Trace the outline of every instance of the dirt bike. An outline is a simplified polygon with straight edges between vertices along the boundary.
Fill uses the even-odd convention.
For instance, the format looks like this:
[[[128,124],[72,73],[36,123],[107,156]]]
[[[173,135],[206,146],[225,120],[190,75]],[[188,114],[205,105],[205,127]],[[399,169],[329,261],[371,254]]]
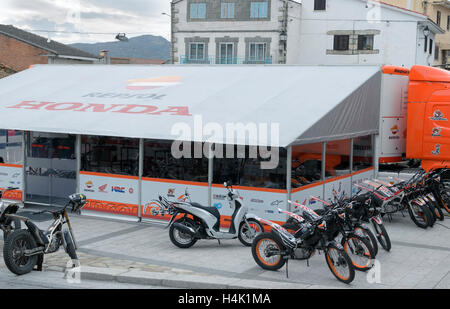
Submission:
[[[288,263],[289,259],[300,259],[309,260],[316,250],[324,252],[326,262],[330,270],[338,280],[347,284],[351,283],[354,279],[355,275],[355,270],[352,261],[341,244],[335,241],[335,237],[334,233],[330,234],[329,229],[333,225],[331,216],[326,215],[322,217],[312,213],[309,215],[311,220],[305,220],[302,216],[292,213],[280,210],[295,219],[298,227],[295,231],[291,232],[279,225],[270,221],[257,217],[253,217],[262,223],[269,225],[272,229],[271,232],[259,234],[254,240],[252,246],[252,255],[256,263],[263,269],[268,270],[275,271],[286,265],[286,274],[288,278]]]
[[[250,247],[254,238],[258,233],[264,232],[264,226],[258,221],[248,217],[248,208],[239,200],[241,199],[237,191],[233,189],[229,183],[223,183],[228,190],[227,197],[230,207],[234,209],[229,229],[225,230],[220,229],[221,215],[216,207],[207,207],[190,201],[189,193],[185,191],[184,201],[171,202],[161,196],[159,198],[161,205],[167,208],[172,217],[168,225],[170,238],[173,244],[180,248],[188,248],[194,245],[200,239],[216,239],[220,242],[221,239],[234,239],[238,238],[243,245]]]
[[[9,191],[17,190],[18,188],[9,187],[5,190],[0,192],[0,228],[3,232],[3,240],[5,240],[12,231],[16,230],[21,229],[21,221],[17,219],[13,219],[6,216],[10,214],[15,214],[19,209],[19,205],[15,203],[6,205],[2,199],[5,193]]]
[[[20,220],[24,222],[28,229],[16,230],[9,235],[5,242],[3,250],[3,255],[6,266],[13,273],[17,275],[23,275],[32,271],[35,266],[37,271],[42,271],[42,266],[44,259],[44,255],[56,252],[63,245],[65,251],[70,257],[74,267],[78,260],[76,251],[77,247],[67,211],[67,207],[72,206],[72,212],[78,212],[86,204],[86,196],[79,194],[74,194],[69,197],[69,201],[64,208],[57,210],[46,210],[33,213],[35,214],[50,213],[53,217],[54,221],[46,231],[41,230],[28,218],[12,214],[7,215],[7,217]],[[69,229],[63,228],[66,223]]]
[[[291,204],[298,207],[303,211],[302,216],[307,220],[314,221],[313,217],[317,215],[322,216],[327,216],[329,225],[327,230],[330,236],[334,239],[341,235],[341,244],[346,252],[352,260],[353,265],[356,270],[365,271],[372,268],[375,257],[375,253],[370,239],[366,234],[359,230],[355,230],[353,224],[349,224],[346,214],[346,207],[341,206],[339,203],[330,205],[325,209],[319,209],[314,211],[304,205],[288,201]],[[290,216],[290,219],[282,226],[285,228],[293,231],[299,227],[294,216]]]

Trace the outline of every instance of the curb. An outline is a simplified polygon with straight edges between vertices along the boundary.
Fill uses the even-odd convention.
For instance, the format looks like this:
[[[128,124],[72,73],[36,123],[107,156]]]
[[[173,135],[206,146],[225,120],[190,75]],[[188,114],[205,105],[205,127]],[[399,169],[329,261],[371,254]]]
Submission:
[[[320,286],[296,283],[268,281],[262,280],[251,280],[216,276],[204,275],[176,274],[160,272],[150,272],[133,269],[131,270],[93,267],[82,266],[79,268],[64,270],[66,277],[79,272],[81,280],[108,281],[112,281],[131,284],[158,286],[171,288],[192,289],[300,289],[321,288]]]

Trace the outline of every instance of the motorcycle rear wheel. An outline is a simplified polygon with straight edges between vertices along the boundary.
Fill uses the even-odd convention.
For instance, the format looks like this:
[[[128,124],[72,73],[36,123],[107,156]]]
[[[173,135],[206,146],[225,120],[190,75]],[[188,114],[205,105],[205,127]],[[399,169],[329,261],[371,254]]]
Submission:
[[[197,241],[198,239],[194,237],[193,236],[181,231],[178,229],[173,225],[172,224],[169,230],[169,236],[172,243],[176,246],[184,249],[192,247]],[[186,218],[182,218],[176,221],[177,223],[183,224],[187,226],[195,229],[196,224],[192,219]]]
[[[38,246],[28,230],[17,230],[12,232],[5,241],[3,250],[4,260],[7,267],[11,272],[17,275],[23,275],[28,273],[32,271],[37,262],[38,257],[37,255],[27,256],[24,255],[24,251],[34,249]]]

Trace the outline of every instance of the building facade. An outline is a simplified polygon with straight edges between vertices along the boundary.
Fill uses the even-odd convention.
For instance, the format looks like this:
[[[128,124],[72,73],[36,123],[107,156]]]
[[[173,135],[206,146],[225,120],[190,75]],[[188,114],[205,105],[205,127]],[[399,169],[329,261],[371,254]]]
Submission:
[[[39,64],[90,64],[98,62],[98,57],[77,49],[22,30],[10,25],[0,25],[0,62],[11,69],[17,72],[27,69],[30,65]]]
[[[434,61],[434,50],[435,35],[444,33],[439,26],[423,14],[380,2],[361,0],[305,0],[300,3],[288,0],[249,0],[237,2],[233,0],[180,0],[172,2],[172,25],[173,57],[174,63],[236,64],[265,63],[278,63],[312,65],[388,65],[411,66],[415,64],[432,65]]]
[[[255,1],[251,0],[232,1],[210,0],[206,1],[192,0],[179,0],[172,2],[172,57],[174,63],[189,64],[270,64],[286,63],[288,50],[294,46],[290,46],[287,37],[296,37],[298,33],[301,4],[294,1],[274,0]]]
[[[436,40],[434,58],[434,66],[438,66],[443,68],[450,69],[450,1],[446,0],[430,0],[426,1],[422,0],[385,0],[385,2],[418,12],[425,14],[439,26],[444,30],[444,33],[436,35]]]

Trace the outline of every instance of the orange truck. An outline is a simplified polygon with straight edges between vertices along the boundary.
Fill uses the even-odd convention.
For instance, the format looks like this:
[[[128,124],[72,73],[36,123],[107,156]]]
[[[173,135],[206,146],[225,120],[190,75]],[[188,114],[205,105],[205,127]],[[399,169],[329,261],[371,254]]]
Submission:
[[[379,163],[400,162],[400,156],[405,153],[407,159],[420,159],[424,170],[450,167],[450,72],[442,69],[424,66],[414,66],[410,69],[385,65],[382,69],[383,76],[382,87],[390,87],[390,97],[382,98],[381,110],[379,146]],[[397,92],[392,95],[392,90]]]

